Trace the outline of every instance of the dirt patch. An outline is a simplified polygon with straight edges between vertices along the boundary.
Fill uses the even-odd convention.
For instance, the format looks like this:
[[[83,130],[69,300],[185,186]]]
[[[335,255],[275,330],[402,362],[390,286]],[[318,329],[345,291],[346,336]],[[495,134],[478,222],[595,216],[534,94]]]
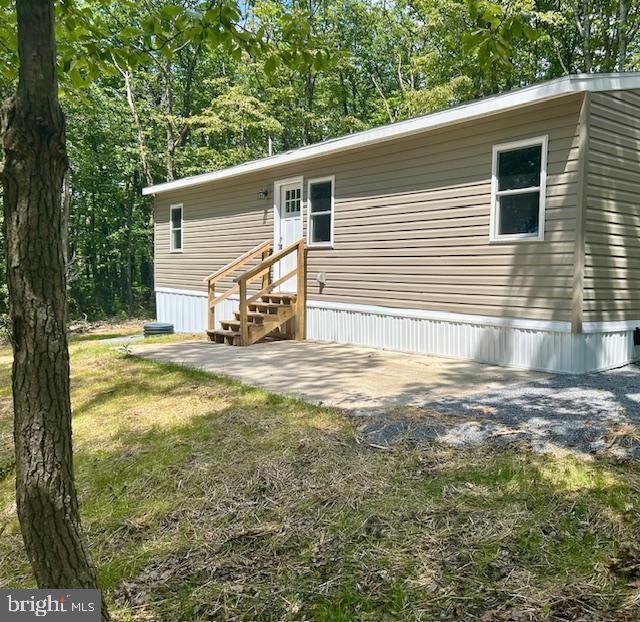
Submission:
[[[144,323],[149,320],[137,319],[131,319],[111,318],[113,319],[95,321],[91,322],[82,320],[71,322],[68,329],[70,335],[121,336],[138,333],[142,333]]]

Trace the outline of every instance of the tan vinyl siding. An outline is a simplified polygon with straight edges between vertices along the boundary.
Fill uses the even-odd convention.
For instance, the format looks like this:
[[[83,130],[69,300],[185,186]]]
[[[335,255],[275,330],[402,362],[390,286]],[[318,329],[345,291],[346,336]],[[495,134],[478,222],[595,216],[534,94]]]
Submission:
[[[306,198],[308,179],[335,174],[335,213],[334,248],[308,250],[308,285],[310,299],[493,316],[570,321],[571,310],[578,160],[578,123],[582,96],[571,96],[555,102],[540,104],[477,121],[321,158],[302,164],[159,195],[156,212],[156,286],[183,289],[203,289],[202,278],[256,244],[273,236],[272,200],[258,201],[258,191],[268,188],[272,193],[275,180],[304,175],[303,192]],[[489,244],[492,145],[541,135],[549,135],[549,147],[545,241]],[[184,203],[184,253],[168,254],[168,220],[170,204]],[[321,291],[315,277],[320,271],[326,274],[326,285]],[[305,204],[303,220],[306,235],[307,213]]]
[[[590,111],[588,164],[584,314],[584,321],[640,320],[640,91],[623,91],[614,93],[599,93],[592,96]]]

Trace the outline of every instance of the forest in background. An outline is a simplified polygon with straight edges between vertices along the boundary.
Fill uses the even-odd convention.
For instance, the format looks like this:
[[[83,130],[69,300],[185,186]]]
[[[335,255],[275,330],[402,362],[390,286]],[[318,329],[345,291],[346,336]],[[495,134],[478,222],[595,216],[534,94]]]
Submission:
[[[147,185],[220,168],[268,155],[270,141],[274,153],[448,107],[487,95],[572,73],[639,70],[640,0],[306,0],[261,0],[250,2],[175,0],[63,0],[58,6],[61,101],[67,117],[67,138],[71,170],[68,192],[69,235],[67,252],[70,314],[94,319],[117,315],[143,315],[153,312],[152,202],[140,192]],[[0,95],[5,99],[15,89],[16,56],[14,10],[10,0],[0,0]],[[0,297],[0,312],[6,312],[7,294],[3,284]]]

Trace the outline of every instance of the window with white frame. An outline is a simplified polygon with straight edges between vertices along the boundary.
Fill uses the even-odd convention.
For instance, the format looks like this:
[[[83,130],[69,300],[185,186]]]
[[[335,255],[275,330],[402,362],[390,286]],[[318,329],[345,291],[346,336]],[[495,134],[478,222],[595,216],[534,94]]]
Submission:
[[[543,137],[494,146],[493,151],[492,201],[491,218],[491,237],[492,241],[511,240],[542,240],[544,236],[544,214],[546,187],[547,148],[548,138]]]
[[[331,246],[333,242],[334,194],[334,177],[332,177],[310,180],[308,190],[308,201],[309,205],[308,214],[308,242],[310,246],[316,245],[319,246]]]
[[[284,206],[285,210],[285,214],[296,214],[300,212],[301,202],[301,187],[297,187],[292,189],[285,191]]]
[[[170,250],[173,252],[178,252],[182,251],[183,245],[183,207],[181,203],[177,205],[172,205],[170,209]]]

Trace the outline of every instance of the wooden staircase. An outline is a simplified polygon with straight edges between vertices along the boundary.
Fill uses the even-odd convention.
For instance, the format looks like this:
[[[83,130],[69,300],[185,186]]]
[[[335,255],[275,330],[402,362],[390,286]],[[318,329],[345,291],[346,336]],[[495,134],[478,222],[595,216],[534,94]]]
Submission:
[[[296,317],[296,294],[266,294],[258,301],[248,305],[247,320],[248,324],[249,342],[253,344],[268,336],[286,337],[287,333],[280,331],[283,325]],[[235,312],[236,320],[224,320],[220,322],[222,329],[207,331],[209,338],[217,343],[224,343],[230,345],[241,345],[241,327],[240,312]]]
[[[208,338],[214,342],[237,346],[251,345],[267,337],[305,339],[306,260],[304,243],[302,239],[271,255],[271,242],[264,242],[206,278],[208,285]],[[220,302],[237,293],[239,297],[239,307],[234,320],[220,320],[220,328],[216,328],[215,308]],[[234,279],[235,285],[216,297],[216,284],[255,259],[261,257],[260,263]],[[271,279],[272,268],[275,264],[295,252],[297,255],[296,267],[275,281]],[[296,276],[297,293],[273,292],[275,288],[289,281]],[[248,296],[248,287],[252,282],[261,277],[260,290]],[[287,328],[295,321],[295,332],[293,336]]]

